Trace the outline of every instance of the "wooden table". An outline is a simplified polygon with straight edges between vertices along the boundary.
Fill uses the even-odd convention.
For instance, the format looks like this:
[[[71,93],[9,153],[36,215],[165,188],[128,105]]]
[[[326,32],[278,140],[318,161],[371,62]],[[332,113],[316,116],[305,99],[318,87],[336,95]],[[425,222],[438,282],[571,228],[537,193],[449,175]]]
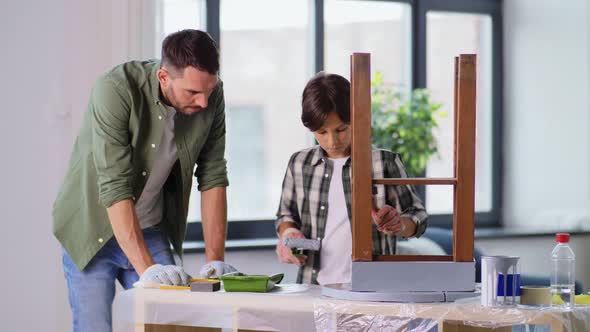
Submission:
[[[338,300],[322,297],[318,286],[298,285],[290,284],[281,286],[278,291],[264,294],[248,293],[197,293],[188,291],[135,289],[120,293],[116,296],[113,306],[113,331],[157,332],[256,331],[347,331],[351,330],[376,331],[426,331],[438,325],[438,331],[450,332],[501,331],[512,331],[510,326],[519,324],[550,325],[553,331],[590,331],[590,308],[577,308],[570,313],[552,309],[496,308],[481,307],[477,300],[460,303],[442,303],[420,304],[359,302]]]

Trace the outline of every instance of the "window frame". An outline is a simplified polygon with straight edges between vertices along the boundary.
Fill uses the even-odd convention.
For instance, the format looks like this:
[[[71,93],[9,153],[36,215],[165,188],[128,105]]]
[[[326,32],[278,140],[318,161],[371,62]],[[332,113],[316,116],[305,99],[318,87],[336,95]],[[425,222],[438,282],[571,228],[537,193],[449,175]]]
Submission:
[[[492,200],[491,210],[487,212],[475,212],[476,227],[501,227],[501,223],[503,156],[503,107],[503,73],[502,0],[364,0],[368,1],[382,1],[403,3],[411,6],[411,55],[412,61],[411,85],[412,89],[425,88],[427,80],[427,34],[427,14],[431,11],[457,13],[489,15],[492,21],[492,109],[492,186],[491,190]],[[317,72],[324,69],[324,0],[309,0],[311,15],[312,52],[310,56],[313,60],[312,71]],[[276,237],[274,226],[274,219],[244,221],[236,220],[228,221],[227,234],[227,240],[242,240],[271,238]],[[220,11],[220,0],[205,0],[205,24],[207,31],[217,43],[221,46]],[[198,241],[204,239],[201,222],[192,222],[187,225],[187,241]],[[438,227],[452,228],[452,214],[434,214],[429,216],[429,223]],[[425,202],[425,191],[423,187],[417,188],[421,197]]]
[[[503,102],[503,66],[502,59],[503,49],[502,26],[502,0],[414,0],[412,5],[413,57],[412,84],[413,88],[425,88],[427,81],[426,63],[427,59],[427,29],[426,25],[428,12],[432,11],[456,13],[489,15],[492,21],[492,85],[492,107],[492,149],[491,153],[492,167],[492,186],[491,190],[492,204],[490,211],[486,212],[475,212],[475,219],[476,227],[501,227],[501,221],[502,191],[503,145],[503,112],[502,108]],[[429,216],[429,222],[433,225],[452,229],[452,214],[434,214]],[[425,199],[425,191],[421,190],[421,197]]]

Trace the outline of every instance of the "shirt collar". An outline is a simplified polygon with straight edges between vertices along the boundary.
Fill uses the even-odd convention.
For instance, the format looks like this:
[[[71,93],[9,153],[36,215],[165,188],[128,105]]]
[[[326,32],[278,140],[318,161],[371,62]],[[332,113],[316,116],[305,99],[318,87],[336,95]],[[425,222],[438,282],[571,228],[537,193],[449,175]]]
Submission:
[[[320,164],[321,162],[325,162],[325,153],[323,149],[318,145],[316,145],[313,150],[313,153],[311,161],[311,165],[315,167],[316,166]]]
[[[315,167],[316,166],[323,162],[325,163],[328,158],[326,155],[325,151],[322,149],[320,145],[316,145],[314,148],[312,157],[311,161],[311,165]],[[351,162],[351,155],[343,166],[349,166]]]
[[[159,80],[157,76],[157,73],[160,68],[160,62],[158,61],[153,63],[155,64],[154,65],[150,74],[150,81],[154,103],[158,105],[163,104],[163,102],[160,98],[160,84]]]

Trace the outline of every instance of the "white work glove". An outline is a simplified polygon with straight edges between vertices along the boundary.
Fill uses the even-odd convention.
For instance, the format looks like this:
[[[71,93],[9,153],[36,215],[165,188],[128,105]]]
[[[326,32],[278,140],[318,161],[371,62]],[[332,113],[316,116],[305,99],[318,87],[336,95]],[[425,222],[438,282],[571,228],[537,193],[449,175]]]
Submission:
[[[188,285],[191,279],[191,278],[181,267],[174,265],[168,265],[154,264],[146,269],[141,276],[138,282],[134,283],[134,287],[141,287],[148,288],[157,287],[160,285],[170,285],[181,286]]]
[[[216,260],[208,263],[203,266],[200,270],[200,278],[219,278],[221,275],[233,272],[237,272],[237,270],[232,266],[222,261]]]

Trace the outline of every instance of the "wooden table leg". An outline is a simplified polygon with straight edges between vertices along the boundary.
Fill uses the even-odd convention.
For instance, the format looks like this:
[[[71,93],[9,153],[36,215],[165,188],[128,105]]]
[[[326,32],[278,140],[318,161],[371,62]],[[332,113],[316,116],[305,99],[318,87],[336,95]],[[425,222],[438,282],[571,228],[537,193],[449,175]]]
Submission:
[[[201,327],[179,326],[177,325],[171,325],[149,324],[145,324],[145,332],[221,332],[222,330],[221,328]]]
[[[438,331],[441,332],[493,332],[512,332],[512,326],[494,327],[482,327],[465,325],[460,321],[438,321]]]
[[[560,320],[556,319],[552,319],[551,322],[551,332],[563,332],[564,330],[563,322]],[[565,317],[561,316],[563,320],[563,318]],[[576,331],[575,328],[574,331]]]

